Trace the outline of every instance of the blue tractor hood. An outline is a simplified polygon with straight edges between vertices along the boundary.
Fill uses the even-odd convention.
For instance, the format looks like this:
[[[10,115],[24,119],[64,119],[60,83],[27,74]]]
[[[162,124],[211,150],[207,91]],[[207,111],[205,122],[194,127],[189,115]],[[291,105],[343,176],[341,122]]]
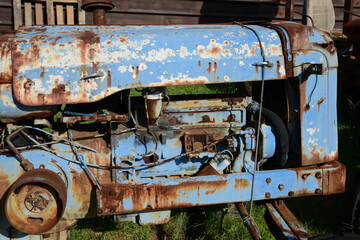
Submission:
[[[265,69],[265,80],[286,78],[283,49],[279,36],[275,30],[264,27],[251,25],[249,29],[241,25],[181,25],[177,26],[52,26],[22,27],[15,35],[12,47],[13,90],[15,98],[22,104],[32,106],[84,103],[95,102],[124,89],[180,85],[204,84],[261,80],[262,76],[262,71],[260,65],[263,61],[260,45],[261,42],[266,60],[272,63],[272,67]]]

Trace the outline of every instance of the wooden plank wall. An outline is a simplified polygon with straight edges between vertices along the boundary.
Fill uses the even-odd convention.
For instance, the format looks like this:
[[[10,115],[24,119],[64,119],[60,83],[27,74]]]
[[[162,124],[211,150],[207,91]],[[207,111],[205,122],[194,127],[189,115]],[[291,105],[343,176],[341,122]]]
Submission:
[[[250,1],[242,0],[113,0],[115,7],[107,14],[108,24],[186,24],[209,23],[240,21],[272,20],[276,19],[281,20],[285,19],[285,0],[254,0]],[[344,0],[333,0],[336,18],[336,23],[335,27],[337,31],[342,31],[343,12]],[[303,0],[295,0],[294,10],[302,13],[303,4]],[[360,14],[360,0],[354,0],[354,13]],[[92,15],[87,12],[86,19],[86,23],[92,23]],[[294,13],[294,20],[301,22],[302,16]]]
[[[12,0],[0,0],[0,31],[5,30],[9,30],[13,29],[13,21],[12,4]]]
[[[285,15],[285,0],[190,0],[113,0],[115,7],[107,14],[108,24],[187,24],[210,23],[236,21],[284,19]],[[13,30],[12,0],[0,0],[0,30]],[[344,0],[333,0],[335,8],[336,22],[336,29],[341,31],[342,25]],[[294,10],[298,11],[302,11],[303,0],[295,0],[295,5]],[[360,14],[360,0],[354,0],[354,13]],[[92,24],[92,13],[86,13],[86,24]],[[294,14],[295,21],[301,21],[301,16]]]

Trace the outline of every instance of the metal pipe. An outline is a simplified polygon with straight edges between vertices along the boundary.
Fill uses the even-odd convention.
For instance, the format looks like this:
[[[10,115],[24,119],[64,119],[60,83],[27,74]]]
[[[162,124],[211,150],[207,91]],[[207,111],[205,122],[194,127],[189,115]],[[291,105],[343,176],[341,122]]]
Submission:
[[[259,230],[255,222],[251,216],[249,216],[248,211],[247,213],[245,206],[242,204],[244,203],[235,203],[235,205],[237,208],[239,212],[242,219],[243,219],[244,225],[248,228],[249,232],[253,239],[257,240],[261,240],[262,238],[259,232]]]
[[[93,24],[96,25],[106,25],[106,12],[107,10],[111,10],[114,6],[114,3],[113,5],[112,0],[83,0],[83,5],[80,7],[86,11],[92,11],[93,13]]]
[[[93,21],[94,25],[106,25],[106,13],[104,9],[102,9],[98,8],[100,9],[95,9],[93,12]]]
[[[23,126],[21,127],[10,134],[6,139],[6,141],[8,145],[15,154],[15,155],[19,157],[20,161],[21,164],[26,171],[28,171],[34,169],[34,168],[33,164],[23,157],[21,154],[12,143],[11,141],[13,137],[19,133],[19,132],[24,130],[25,128],[25,126]]]

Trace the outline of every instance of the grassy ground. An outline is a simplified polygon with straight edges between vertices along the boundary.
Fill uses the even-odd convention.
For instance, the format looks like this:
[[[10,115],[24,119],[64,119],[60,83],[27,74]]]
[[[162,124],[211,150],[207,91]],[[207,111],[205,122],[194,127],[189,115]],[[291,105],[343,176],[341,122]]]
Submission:
[[[85,220],[81,220],[77,226],[71,232],[71,239],[252,239],[244,226],[240,217],[233,213],[233,209],[226,210],[225,206],[215,206],[172,210],[172,218],[167,224],[154,226],[142,226],[132,223],[114,223],[110,217]],[[311,235],[328,234],[337,234],[346,229],[351,231],[351,227],[346,217],[349,205],[349,197],[354,177],[360,168],[360,163],[357,159],[360,153],[359,135],[352,125],[352,114],[356,106],[359,101],[358,97],[341,95],[338,102],[339,108],[338,112],[339,120],[339,160],[347,166],[347,182],[345,194],[326,196],[308,197],[289,199],[285,201],[287,205],[302,223],[305,228]],[[184,86],[180,88],[168,87],[168,94],[198,94],[211,92],[215,93],[226,92],[231,92],[235,90],[235,85],[228,85],[224,88],[216,85],[208,86],[201,85],[195,88],[192,86]],[[253,211],[253,215],[262,235],[264,239],[274,239],[266,223],[264,216],[266,211],[264,205],[255,205]]]

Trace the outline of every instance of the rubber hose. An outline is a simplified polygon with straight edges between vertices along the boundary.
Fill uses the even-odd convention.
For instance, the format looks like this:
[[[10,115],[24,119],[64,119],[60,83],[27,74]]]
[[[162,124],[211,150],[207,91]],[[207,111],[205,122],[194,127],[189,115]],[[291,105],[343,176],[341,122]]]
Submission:
[[[287,130],[284,123],[278,115],[270,110],[263,107],[262,110],[262,115],[265,119],[267,124],[273,127],[276,140],[276,147],[275,152],[279,152],[279,157],[275,160],[278,165],[283,166],[285,165],[288,159],[289,145],[289,138]],[[260,109],[259,104],[255,102],[249,105],[249,109],[252,114],[258,114]]]

